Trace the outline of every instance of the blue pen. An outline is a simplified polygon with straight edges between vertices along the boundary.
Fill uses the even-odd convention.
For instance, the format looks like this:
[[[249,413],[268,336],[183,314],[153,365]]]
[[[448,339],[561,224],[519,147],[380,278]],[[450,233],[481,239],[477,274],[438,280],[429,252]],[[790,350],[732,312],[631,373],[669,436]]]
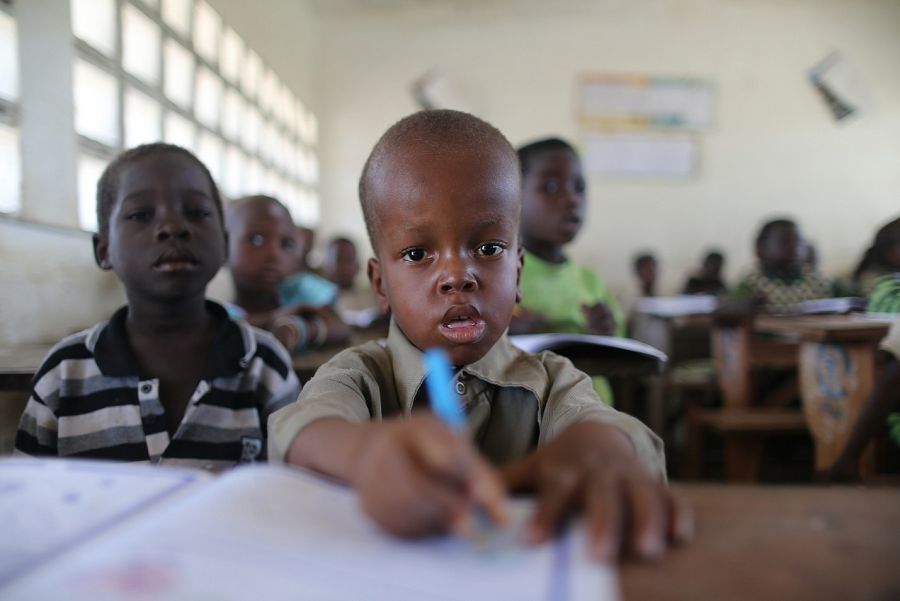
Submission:
[[[451,384],[453,378],[448,356],[442,349],[435,348],[425,351],[423,361],[427,376],[426,383],[433,413],[455,432],[462,434],[466,431],[467,421],[458,398]],[[482,550],[493,551],[507,545],[508,541],[498,534],[496,527],[483,509],[477,507],[472,515],[475,528],[475,542]]]

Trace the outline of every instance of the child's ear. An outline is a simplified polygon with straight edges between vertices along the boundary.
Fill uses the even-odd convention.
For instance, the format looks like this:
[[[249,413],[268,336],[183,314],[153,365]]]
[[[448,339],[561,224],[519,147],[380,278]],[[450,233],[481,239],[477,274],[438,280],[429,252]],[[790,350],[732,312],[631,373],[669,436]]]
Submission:
[[[97,264],[102,270],[110,270],[112,267],[108,258],[108,240],[102,237],[98,234],[93,234],[92,238],[94,257]]]
[[[516,286],[516,304],[520,303],[522,299],[522,293],[520,284],[522,272],[524,265],[524,248],[519,244],[517,252],[517,263]]]
[[[367,274],[373,291],[377,299],[380,311],[386,315],[390,309],[389,299],[385,291],[383,278],[379,262],[377,258],[369,258],[367,265]]]

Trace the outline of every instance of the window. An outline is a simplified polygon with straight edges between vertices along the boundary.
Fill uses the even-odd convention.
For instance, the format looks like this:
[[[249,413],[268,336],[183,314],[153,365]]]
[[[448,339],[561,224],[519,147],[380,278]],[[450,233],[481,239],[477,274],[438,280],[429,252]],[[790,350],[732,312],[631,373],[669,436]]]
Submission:
[[[18,67],[18,39],[16,22],[12,15],[0,8],[0,167],[0,212],[18,212],[21,208],[21,160],[18,121],[18,104],[19,90]]]
[[[314,118],[281,80],[205,0],[70,0],[76,55],[73,66],[75,126],[79,137],[79,224],[84,229],[96,228],[94,188],[104,165],[122,149],[161,139],[190,149],[207,165],[226,197],[265,192],[276,196],[290,208],[296,220],[314,224],[318,217]],[[18,148],[16,133],[0,129],[0,160],[6,161],[8,144]],[[6,23],[0,19],[0,44],[4,44]],[[0,69],[6,64],[5,46],[0,46]],[[7,83],[0,71],[0,101]],[[14,182],[0,179],[0,194]]]

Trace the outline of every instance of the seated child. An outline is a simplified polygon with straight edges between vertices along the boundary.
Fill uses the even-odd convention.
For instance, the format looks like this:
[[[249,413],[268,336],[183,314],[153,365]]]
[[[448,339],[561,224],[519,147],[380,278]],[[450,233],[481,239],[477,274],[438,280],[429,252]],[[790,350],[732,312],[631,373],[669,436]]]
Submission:
[[[593,271],[568,259],[563,248],[576,237],[584,222],[586,210],[586,185],[579,156],[571,145],[561,139],[549,138],[518,148],[522,177],[522,215],[521,232],[524,249],[524,266],[521,278],[522,300],[510,323],[510,334],[554,332],[625,336],[627,325],[625,315],[615,297]],[[606,378],[596,377],[593,382],[599,394],[609,404],[613,403],[612,389]]]
[[[683,294],[700,294],[717,295],[726,291],[726,287],[721,276],[721,272],[724,262],[724,257],[720,252],[712,251],[705,256],[701,267],[688,280],[685,285]]]
[[[359,287],[355,285],[356,278],[360,270],[360,266],[356,247],[353,241],[345,237],[336,237],[329,241],[326,247],[322,265],[323,275],[338,286],[339,294],[337,305],[338,312],[342,317],[362,311],[371,310],[377,312],[376,306],[377,302],[369,284]]]
[[[656,296],[656,286],[658,270],[658,261],[652,253],[642,253],[635,258],[633,268],[638,281],[640,297],[651,297]]]
[[[318,370],[296,402],[271,417],[271,455],[348,483],[357,490],[363,509],[387,531],[404,536],[469,531],[472,507],[479,505],[496,524],[506,520],[505,489],[537,492],[539,505],[530,526],[532,541],[547,540],[568,510],[579,506],[588,515],[593,551],[599,558],[613,556],[626,547],[648,557],[664,552],[670,532],[685,532],[687,515],[666,487],[661,441],[639,422],[604,405],[592,389],[590,379],[567,360],[548,352],[533,356],[515,348],[504,334],[519,296],[522,253],[518,245],[520,204],[518,159],[508,141],[494,127],[466,113],[444,110],[418,112],[396,123],[379,140],[365,164],[359,186],[362,208],[375,255],[367,269],[376,296],[392,309],[389,337],[344,351]],[[464,407],[472,439],[457,434],[429,413],[422,350],[445,349],[455,369],[454,385]]]
[[[247,319],[251,324],[272,331],[291,353],[326,344],[346,341],[349,331],[333,309],[338,293],[336,285],[310,272],[293,273],[297,261],[295,229],[289,210],[276,199],[266,196],[248,196],[230,203],[226,210],[226,223],[229,234],[229,264],[235,289],[234,305],[229,308],[233,317]]]
[[[25,454],[98,458],[165,463],[199,462],[204,468],[215,469],[265,458],[267,415],[296,398],[300,388],[287,354],[273,337],[247,324],[231,321],[223,307],[205,298],[206,286],[225,261],[226,241],[220,196],[208,170],[194,155],[181,147],[157,143],[137,147],[121,153],[103,172],[97,187],[98,232],[93,239],[96,260],[101,269],[114,271],[124,285],[128,303],[108,320],[64,339],[51,350],[38,371],[16,437],[16,450]]]
[[[510,333],[562,332],[625,336],[625,318],[615,298],[595,273],[569,259],[563,249],[577,236],[585,219],[586,205],[586,187],[580,160],[574,148],[562,139],[550,138],[523,146],[518,151],[522,176],[522,218],[521,230],[525,261],[521,279],[522,301],[510,325]]]
[[[866,251],[863,257],[855,270],[852,279],[860,296],[869,297],[874,289],[876,281],[883,276],[896,272],[900,272],[900,217],[886,224],[877,231],[873,243]]]
[[[822,298],[827,298],[833,295],[833,287],[831,281],[803,262],[803,240],[798,227],[794,221],[787,219],[775,219],[764,224],[757,235],[755,246],[758,263],[739,283],[735,292],[735,297],[752,299],[762,304],[769,311],[781,311],[799,302]]]

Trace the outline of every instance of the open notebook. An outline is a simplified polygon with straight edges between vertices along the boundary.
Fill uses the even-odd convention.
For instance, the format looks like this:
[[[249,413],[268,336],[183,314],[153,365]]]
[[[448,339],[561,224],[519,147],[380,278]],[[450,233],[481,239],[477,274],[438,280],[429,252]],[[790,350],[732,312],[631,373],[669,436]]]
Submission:
[[[552,543],[538,547],[514,546],[487,552],[468,542],[448,537],[410,542],[383,535],[360,511],[352,491],[302,471],[263,465],[239,468],[216,478],[193,471],[68,460],[0,459],[0,596],[4,601],[41,599],[140,600],[154,599],[379,600],[393,601],[434,599],[601,600],[618,598],[613,569],[593,564],[585,556],[582,534],[578,529]],[[512,521],[520,525],[529,512],[528,501],[515,501]]]

